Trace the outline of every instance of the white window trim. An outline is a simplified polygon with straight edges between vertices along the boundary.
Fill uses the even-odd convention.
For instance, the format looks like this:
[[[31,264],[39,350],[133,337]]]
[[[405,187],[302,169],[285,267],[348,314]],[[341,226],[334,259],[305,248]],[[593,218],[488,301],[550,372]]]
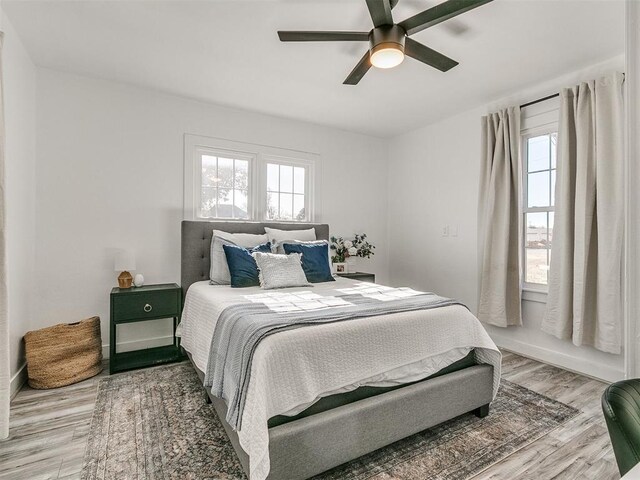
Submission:
[[[527,141],[532,137],[554,133],[558,131],[558,121],[537,127],[521,130],[520,140],[522,188],[522,196],[520,212],[522,222],[521,253],[523,261],[521,288],[523,291],[546,295],[548,292],[548,284],[543,284],[531,283],[526,281],[526,249],[527,227],[525,219],[525,213],[539,213],[555,212],[555,207],[527,207],[528,195],[528,156]],[[530,300],[536,301],[540,301],[539,295],[530,295]],[[556,154],[556,163],[557,161],[557,152]]]
[[[236,221],[245,221],[248,219],[236,219],[225,217],[201,217],[198,215],[200,199],[200,191],[202,179],[202,169],[199,168],[201,155],[205,154],[241,160],[245,160],[249,162],[249,182],[247,186],[247,193],[249,194],[255,190],[255,175],[251,174],[255,171],[256,158],[255,154],[242,152],[235,150],[228,150],[221,148],[213,148],[200,146],[196,146],[193,151],[194,153],[193,163],[194,167],[193,198],[193,214],[195,218],[205,220]],[[253,195],[248,195],[247,211],[249,219],[255,218],[256,206],[256,201]]]
[[[270,163],[297,167],[301,167],[305,169],[305,191],[304,189],[305,203],[304,205],[306,218],[304,221],[294,221],[278,220],[277,223],[308,223],[314,221],[314,214],[316,210],[314,177],[316,177],[315,172],[316,161],[312,158],[302,158],[298,155],[295,157],[289,157],[280,155],[264,154],[260,163],[258,177],[261,188],[258,190],[260,195],[258,202],[259,208],[259,217],[264,221],[275,221],[266,218],[267,196],[267,164]]]
[[[527,207],[527,158],[526,139],[535,136],[558,132],[560,101],[559,97],[555,97],[521,109],[520,154],[521,177],[522,187],[522,195],[520,203],[520,216],[522,223],[520,253],[523,262],[521,286],[523,300],[534,301],[544,303],[548,292],[548,285],[529,283],[525,281],[526,243],[526,231],[525,212],[530,211]]]
[[[234,222],[309,223],[315,222],[320,216],[319,208],[321,204],[320,197],[321,162],[319,154],[282,148],[189,134],[184,134],[184,175],[183,216],[185,220],[207,221],[216,220]],[[249,160],[249,200],[248,205],[249,219],[212,218],[199,217],[199,210],[201,179],[200,154],[205,153],[215,154],[216,152],[240,155]],[[267,187],[266,182],[266,164],[269,162],[305,167],[305,211],[308,217],[304,222],[292,220],[288,221],[266,220]]]

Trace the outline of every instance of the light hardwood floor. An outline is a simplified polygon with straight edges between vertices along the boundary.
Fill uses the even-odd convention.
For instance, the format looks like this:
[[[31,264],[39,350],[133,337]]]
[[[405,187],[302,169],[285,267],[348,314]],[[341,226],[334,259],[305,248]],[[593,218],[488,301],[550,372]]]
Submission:
[[[503,353],[503,378],[580,409],[582,413],[564,425],[513,454],[474,478],[478,480],[512,480],[519,479],[542,480],[558,479],[603,480],[619,478],[600,407],[600,397],[607,384],[507,352]],[[53,390],[41,391],[25,387],[16,396],[11,406],[10,439],[0,443],[0,479],[27,480],[79,478],[83,454],[95,400],[97,382],[106,372],[97,377],[71,386]]]

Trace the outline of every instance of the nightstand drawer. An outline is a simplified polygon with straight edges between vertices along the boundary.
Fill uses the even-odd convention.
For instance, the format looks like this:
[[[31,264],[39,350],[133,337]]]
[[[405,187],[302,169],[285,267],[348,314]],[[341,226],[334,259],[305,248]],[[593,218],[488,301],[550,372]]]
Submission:
[[[138,294],[122,295],[113,297],[113,318],[116,323],[131,320],[144,320],[145,318],[170,317],[180,315],[180,293],[178,289],[174,291],[149,291]]]

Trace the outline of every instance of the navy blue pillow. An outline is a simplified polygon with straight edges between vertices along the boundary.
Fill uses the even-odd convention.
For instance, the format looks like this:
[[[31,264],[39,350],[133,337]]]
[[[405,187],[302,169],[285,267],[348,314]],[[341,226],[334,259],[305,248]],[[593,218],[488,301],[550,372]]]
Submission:
[[[251,254],[255,252],[271,253],[271,244],[268,242],[249,249],[233,245],[223,245],[224,250],[230,273],[230,282],[232,287],[242,287],[259,286],[259,278],[257,265]]]
[[[335,281],[332,275],[328,257],[328,248],[327,244],[300,244],[284,243],[283,248],[286,254],[295,253],[302,253],[302,266],[307,279],[310,283],[318,283],[331,281]]]

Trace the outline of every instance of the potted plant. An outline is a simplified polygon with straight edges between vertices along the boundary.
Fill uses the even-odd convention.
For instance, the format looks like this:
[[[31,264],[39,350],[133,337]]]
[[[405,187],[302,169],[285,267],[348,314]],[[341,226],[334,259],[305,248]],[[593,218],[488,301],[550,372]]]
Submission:
[[[350,269],[354,269],[353,265],[349,265],[358,257],[363,258],[370,258],[374,253],[375,246],[370,243],[367,239],[367,235],[364,233],[360,234],[356,234],[352,240],[339,237],[332,236],[330,248],[335,252],[331,259],[336,273],[348,273]]]

